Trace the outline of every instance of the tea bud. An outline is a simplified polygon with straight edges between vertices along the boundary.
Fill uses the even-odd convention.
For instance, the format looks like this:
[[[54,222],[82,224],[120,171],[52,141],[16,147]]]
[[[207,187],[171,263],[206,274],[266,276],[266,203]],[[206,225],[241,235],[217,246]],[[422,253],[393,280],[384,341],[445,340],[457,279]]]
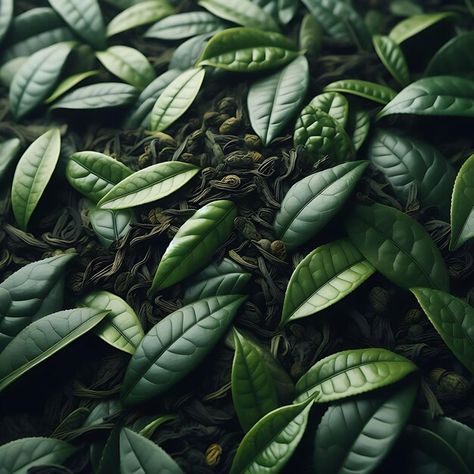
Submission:
[[[207,449],[205,454],[206,458],[206,463],[210,466],[215,466],[219,463],[222,452],[222,448],[219,444],[215,443],[212,443]]]
[[[260,150],[262,147],[262,142],[260,138],[256,135],[249,134],[245,134],[244,141],[247,147],[252,150]]]
[[[440,393],[447,395],[453,398],[461,398],[465,396],[469,389],[469,382],[461,375],[455,372],[446,370],[442,368],[435,368],[430,373],[430,379],[435,383],[436,383]]]
[[[276,240],[271,243],[271,250],[274,255],[281,260],[286,260],[287,256],[287,250],[285,244],[280,240]]]
[[[221,124],[219,128],[219,133],[223,135],[233,135],[237,134],[240,130],[242,125],[242,123],[241,119],[234,117],[230,117]]]
[[[236,101],[231,97],[223,97],[217,104],[217,110],[221,113],[225,113],[230,115],[234,115],[236,111],[237,107]]]
[[[257,245],[259,245],[262,249],[266,251],[271,252],[271,246],[272,242],[268,239],[264,239],[264,238],[257,241]]]

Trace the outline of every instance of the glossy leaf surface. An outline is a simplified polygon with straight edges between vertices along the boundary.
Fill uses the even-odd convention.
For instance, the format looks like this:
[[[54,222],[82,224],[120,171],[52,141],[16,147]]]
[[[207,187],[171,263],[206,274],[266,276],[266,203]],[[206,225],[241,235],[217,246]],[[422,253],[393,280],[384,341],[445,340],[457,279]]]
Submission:
[[[352,140],[355,150],[358,151],[362,146],[365,142],[370,130],[371,124],[371,117],[368,112],[362,110],[352,109],[349,114],[348,127],[348,131]]]
[[[390,102],[397,95],[394,90],[387,86],[366,81],[354,79],[346,79],[331,83],[324,88],[324,91],[345,93],[358,96],[384,105]]]
[[[0,42],[2,41],[10,26],[13,17],[14,9],[14,5],[13,0],[3,0],[0,4]]]
[[[180,44],[175,50],[171,58],[169,66],[169,70],[178,69],[184,71],[195,67],[196,63],[203,53],[206,46],[211,35],[207,33],[204,33],[191,38]]]
[[[89,215],[91,225],[94,232],[101,243],[105,247],[110,247],[110,245],[125,236],[129,231],[134,220],[134,212],[128,209],[118,210],[119,211],[104,209],[92,209]]]
[[[11,139],[7,140],[0,143],[0,155],[1,159],[0,164],[0,182],[3,180],[13,165],[20,152],[21,144],[20,140],[16,138]]]
[[[46,104],[50,104],[80,83],[93,76],[97,75],[98,71],[93,70],[91,71],[87,71],[71,75],[59,83],[52,93],[45,101]]]
[[[410,77],[405,57],[403,52],[399,45],[394,40],[387,36],[375,35],[373,38],[373,44],[376,52],[382,62],[388,71],[402,86],[406,86],[410,81]]]
[[[323,111],[340,123],[342,127],[346,126],[349,114],[349,104],[346,98],[341,94],[334,92],[327,92],[318,95],[311,100],[310,105],[315,108]]]

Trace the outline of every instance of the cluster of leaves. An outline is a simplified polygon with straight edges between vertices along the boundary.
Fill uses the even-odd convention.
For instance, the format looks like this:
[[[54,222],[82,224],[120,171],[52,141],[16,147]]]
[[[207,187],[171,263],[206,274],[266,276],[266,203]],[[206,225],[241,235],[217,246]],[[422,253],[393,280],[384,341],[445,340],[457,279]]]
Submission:
[[[450,228],[449,251],[470,250],[474,233],[474,155],[457,148],[462,166],[454,166],[433,144],[417,137],[415,120],[409,133],[402,131],[404,122],[414,118],[474,119],[474,34],[461,28],[429,58],[422,72],[410,67],[409,51],[433,29],[463,24],[453,12],[419,13],[395,24],[388,35],[375,34],[348,0],[201,0],[191,8],[163,0],[126,1],[49,0],[50,6],[28,9],[15,15],[13,0],[0,0],[0,37],[4,41],[0,78],[9,91],[8,112],[18,125],[37,117],[49,125],[22,151],[23,143],[15,137],[0,143],[0,178],[11,206],[4,212],[5,224],[27,236],[53,175],[60,173],[81,197],[93,233],[106,252],[118,252],[150,204],[180,196],[189,198],[191,185],[208,170],[195,161],[180,159],[180,153],[146,166],[123,162],[93,148],[69,151],[63,126],[85,112],[115,109],[124,115],[120,126],[131,134],[172,139],[163,133],[178,124],[209,85],[250,76],[246,100],[249,122],[263,151],[291,140],[293,157],[306,176],[294,181],[283,180],[283,197],[271,222],[265,222],[274,242],[257,242],[264,252],[276,254],[280,263],[304,248],[304,258],[296,258],[271,334],[278,339],[294,320],[306,318],[334,306],[378,273],[395,286],[412,293],[445,344],[469,373],[474,374],[474,307],[451,292],[448,267],[424,220],[402,209],[415,199]],[[269,351],[237,318],[247,301],[252,264],[226,249],[243,210],[242,202],[224,194],[193,209],[183,205],[187,220],[174,231],[146,285],[148,298],[156,304],[167,291],[185,286],[179,297],[183,303],[158,320],[143,320],[123,297],[99,288],[65,304],[65,272],[77,257],[76,252],[59,250],[52,256],[24,265],[0,283],[0,392],[90,331],[128,357],[120,382],[120,400],[110,397],[90,410],[81,406],[70,412],[50,437],[21,438],[0,446],[0,472],[23,473],[33,467],[62,464],[81,451],[87,451],[87,468],[99,473],[183,472],[178,462],[150,439],[162,424],[175,418],[170,413],[149,420],[133,419],[141,406],[171,392],[199,366],[222,339],[234,352],[229,385],[234,411],[244,435],[229,465],[230,473],[278,473],[286,466],[304,436],[310,439],[310,470],[327,473],[374,472],[397,447],[405,445],[407,472],[474,472],[474,431],[449,417],[432,418],[427,412],[414,408],[420,383],[417,364],[397,351],[377,346],[339,351],[315,360],[295,383],[278,361],[278,350]],[[377,67],[384,67],[383,80],[375,82],[349,76],[315,86],[313,71],[325,40],[339,49],[356,49],[363,59],[376,58]],[[166,70],[157,77],[151,58],[136,48],[114,43],[129,38],[130,31],[149,41],[185,41],[175,49]],[[391,194],[377,203],[370,194],[356,193],[368,182],[368,172],[382,177]],[[323,231],[336,221],[344,229],[340,238],[314,246]],[[96,429],[108,429],[107,441],[82,442],[81,436]],[[227,118],[220,126],[232,130],[238,118]],[[115,11],[107,24],[101,9]],[[458,9],[471,15],[472,4]],[[206,457],[211,466],[214,453],[211,449]]]

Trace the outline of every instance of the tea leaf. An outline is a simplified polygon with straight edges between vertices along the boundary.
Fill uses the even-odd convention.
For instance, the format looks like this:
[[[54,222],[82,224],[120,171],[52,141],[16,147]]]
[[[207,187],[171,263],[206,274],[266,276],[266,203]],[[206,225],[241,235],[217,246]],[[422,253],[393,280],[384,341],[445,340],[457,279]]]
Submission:
[[[299,4],[298,0],[277,0],[277,11],[278,17],[281,23],[285,25],[291,22],[295,15],[298,10]]]
[[[132,174],[115,185],[99,202],[98,206],[104,209],[124,209],[133,207],[155,201],[167,196],[176,191],[186,184],[190,179],[198,173],[200,169],[193,165],[176,161],[160,163],[147,167]]]
[[[2,41],[6,34],[10,26],[13,17],[14,9],[14,5],[13,0],[2,0],[0,7],[0,42]]]
[[[368,162],[362,161],[357,161],[342,164],[320,172],[315,173],[302,179],[292,186],[284,197],[280,210],[275,218],[274,229],[277,237],[284,242],[289,249],[294,249],[302,245],[316,235],[334,216],[342,207],[351,194],[353,189],[366,169]]]
[[[211,35],[208,32],[189,39],[180,44],[175,50],[173,54],[169,65],[169,69],[177,69],[184,71],[194,68],[196,63],[202,54],[206,46]]]
[[[19,57],[11,60],[0,67],[0,83],[7,87],[10,87],[14,77],[23,64],[27,61],[27,57]]]
[[[300,49],[306,51],[306,55],[314,58],[318,57],[321,51],[323,39],[323,33],[320,23],[309,13],[304,16],[300,26],[299,37],[299,43]]]
[[[160,290],[174,285],[204,267],[209,263],[218,247],[224,243],[230,235],[237,212],[235,205],[229,200],[220,200],[209,203],[200,209],[181,226],[162,257],[155,274],[150,293],[155,294]]]
[[[99,240],[104,247],[110,247],[110,245],[123,237],[128,233],[131,227],[130,225],[134,219],[134,215],[133,211],[127,209],[117,211],[105,209],[92,209],[89,215],[91,226]]]
[[[357,349],[344,351],[333,354],[317,362],[299,379],[296,385],[297,402],[301,402],[319,392],[319,396],[315,402],[324,403],[360,394],[392,384],[398,381],[417,370],[416,366],[409,360],[402,356],[381,348],[370,348],[368,349]]]
[[[349,114],[349,104],[346,98],[341,94],[333,92],[327,92],[318,95],[311,100],[310,105],[314,108],[319,109],[326,113],[340,123],[342,127],[346,127]]]
[[[98,71],[93,70],[91,71],[87,71],[71,75],[62,81],[56,88],[53,92],[45,101],[46,104],[50,104],[70,90],[72,89],[81,82],[89,78],[98,74]]]
[[[410,77],[405,57],[403,52],[399,45],[394,40],[387,36],[374,35],[373,40],[373,45],[378,56],[390,74],[403,86],[409,85]]]
[[[352,213],[346,222],[346,228],[351,240],[372,265],[387,278],[402,288],[419,287],[426,287],[447,290],[449,286],[449,280],[447,270],[441,254],[425,229],[416,221],[400,211],[382,204],[374,204],[370,206],[356,205]]]
[[[324,91],[331,92],[338,92],[350,94],[358,96],[384,105],[390,102],[397,94],[394,90],[387,86],[365,81],[354,79],[347,79],[334,82],[328,85],[324,89]]]
[[[0,392],[28,371],[94,327],[106,316],[108,312],[87,308],[79,308],[70,310],[60,311],[43,317],[24,328],[5,348],[0,354]]]
[[[309,83],[309,69],[307,59],[301,55],[288,65],[284,69],[251,84],[247,98],[247,103],[251,125],[264,144],[268,144],[281,133],[299,108],[305,98]]]
[[[20,140],[16,138],[11,139],[7,140],[0,143],[0,156],[2,157],[2,161],[0,163],[0,184],[6,176],[18,156],[21,148],[21,144]]]
[[[351,243],[348,239],[343,239],[319,247],[306,256],[298,265],[292,275],[287,287],[280,326],[285,325],[288,321],[309,316],[318,312],[338,302],[358,287],[376,271]]]
[[[369,133],[371,124],[371,118],[369,114],[365,110],[351,110],[349,115],[348,132],[352,140],[355,150],[357,151],[361,148],[365,141]]]
[[[26,230],[29,220],[37,205],[53,173],[59,158],[61,143],[61,137],[59,129],[52,129],[42,135],[31,144],[21,157],[16,168],[12,184],[11,195],[12,208],[15,219],[21,229]]]
[[[132,357],[127,368],[122,388],[122,399],[127,406],[138,404],[155,397],[167,391],[196,367],[197,367],[225,333],[240,306],[246,298],[239,295],[225,295],[207,298],[186,306],[174,312],[156,324],[145,336]]]

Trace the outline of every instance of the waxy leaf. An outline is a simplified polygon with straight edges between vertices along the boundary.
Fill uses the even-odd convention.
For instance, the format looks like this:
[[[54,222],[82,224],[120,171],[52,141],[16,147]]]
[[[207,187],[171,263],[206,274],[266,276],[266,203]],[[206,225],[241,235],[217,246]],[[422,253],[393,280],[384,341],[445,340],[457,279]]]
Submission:
[[[45,101],[46,104],[50,104],[80,83],[90,77],[97,75],[100,72],[93,70],[91,71],[87,71],[71,75],[58,84],[58,85],[49,97]]]
[[[370,114],[363,110],[351,109],[349,116],[348,131],[353,143],[354,148],[357,152],[361,148],[365,141],[368,135],[370,130],[371,120]]]
[[[296,387],[297,401],[303,401],[319,392],[319,396],[315,402],[324,403],[360,394],[392,384],[398,381],[417,370],[416,366],[409,360],[402,356],[381,348],[369,348],[367,349],[357,349],[344,351],[333,354],[317,362],[298,380]]]
[[[329,407],[319,424],[314,441],[313,469],[320,474],[339,474],[351,472],[356,472],[360,474],[373,472],[380,464],[391,450],[405,426],[410,416],[417,392],[417,384],[412,383],[399,388],[395,392],[391,391],[337,403]]]
[[[72,445],[58,439],[41,437],[29,437],[15,440],[1,446],[0,447],[1,470],[2,474],[26,474],[31,468],[54,464],[59,465],[61,464],[74,453],[75,449]]]
[[[159,290],[172,286],[206,266],[211,260],[215,252],[228,238],[233,228],[233,222],[237,214],[237,209],[231,201],[225,200],[220,200],[209,203],[200,209],[181,226],[166,250],[158,266],[150,292],[155,295]]]
[[[404,89],[390,101],[378,115],[377,119],[395,114],[407,114],[437,116],[447,116],[474,117],[474,82],[471,80],[453,76],[435,76],[421,79],[411,84]]]
[[[319,247],[305,257],[298,265],[292,275],[287,287],[280,326],[285,325],[288,321],[312,315],[334,304],[353,291],[374,273],[375,269],[371,265],[348,239],[343,239]]]
[[[283,66],[295,59],[299,54],[294,44],[288,39],[279,33],[267,32],[251,28],[230,28],[216,34],[208,43],[198,63],[202,66],[210,66],[236,72],[258,72],[276,68]]]
[[[342,95],[336,92],[326,92],[318,95],[311,100],[310,105],[325,112],[341,124],[342,127],[346,127],[349,114],[349,104],[346,98]]]
[[[71,155],[66,167],[66,177],[70,185],[79,192],[97,204],[114,186],[133,173],[128,167],[116,160],[104,154],[92,151],[75,152]]]
[[[100,50],[105,47],[105,29],[102,14],[97,0],[48,0],[53,9],[59,14],[74,32],[85,41],[95,48]]]
[[[14,5],[13,0],[2,0],[0,3],[0,42],[2,41],[8,30],[13,17],[14,9]]]
[[[150,129],[153,131],[163,131],[171,125],[187,111],[194,101],[199,92],[205,76],[205,70],[202,68],[194,68],[183,72],[172,81],[163,91],[156,102],[151,112],[150,119]]]
[[[121,298],[107,291],[97,291],[89,294],[81,300],[80,306],[83,306],[109,312],[105,318],[93,330],[99,337],[114,347],[128,353],[133,354],[144,336],[143,328],[137,316],[132,308]]]
[[[323,39],[323,33],[320,23],[309,13],[302,18],[299,34],[299,45],[301,50],[304,50],[306,55],[313,58],[317,58],[321,51]]]
[[[32,323],[22,330],[5,348],[0,354],[0,392],[22,375],[54,354],[94,327],[107,315],[107,311],[103,311],[87,308],[79,308],[70,310],[60,311],[46,316]]]
[[[232,368],[232,395],[233,405],[242,428],[246,432],[250,430],[264,415],[278,408],[278,397],[271,372],[260,348],[257,344],[246,338],[235,329],[234,334],[235,353]]]
[[[303,55],[293,61],[282,70],[251,84],[247,99],[247,105],[249,112],[249,116],[252,127],[265,145],[269,143],[281,133],[300,107],[305,98],[309,83],[309,68],[307,60]]]
[[[269,413],[256,424],[245,436],[239,446],[229,474],[257,474],[263,472],[267,472],[272,474],[280,472],[292,455],[303,435],[307,424],[309,413],[313,400],[309,399],[302,403],[281,407]]]
[[[171,58],[169,65],[169,70],[178,69],[184,71],[195,67],[196,63],[203,53],[211,34],[205,32],[204,34],[198,35],[187,40],[180,44],[175,50]]]
[[[474,155],[471,155],[465,162],[459,171],[456,178],[452,195],[451,208],[451,234],[450,249],[454,250],[458,248],[474,236]]]
[[[64,287],[64,274],[66,266],[75,255],[74,253],[51,257],[26,265],[14,273],[0,284],[0,352],[11,340],[15,336],[30,323],[62,308]]]
[[[169,161],[156,164],[145,168],[134,173],[122,180],[109,191],[100,201],[98,205],[104,209],[123,209],[133,207],[155,201],[167,196],[176,191],[186,184],[190,179],[198,173],[200,169],[193,165],[176,161]]]
[[[277,237],[284,242],[289,249],[294,249],[311,239],[331,220],[342,207],[351,194],[355,186],[367,167],[368,162],[361,161],[342,164],[308,176],[299,181],[291,187],[285,196],[275,220],[274,227]]]
[[[388,71],[402,86],[406,86],[410,81],[410,76],[406,60],[403,52],[399,45],[394,40],[387,36],[375,35],[373,38],[373,45],[378,56]]]
[[[94,232],[101,243],[105,247],[110,247],[110,245],[125,236],[129,231],[134,220],[134,215],[133,211],[127,209],[115,211],[116,210],[100,209],[92,209],[89,215],[91,225]]]
[[[394,90],[387,86],[366,81],[354,79],[346,79],[331,83],[324,88],[324,91],[331,92],[339,92],[358,96],[384,105],[390,102],[397,94]]]
[[[390,207],[379,204],[369,206],[357,204],[346,222],[346,228],[350,238],[357,248],[374,267],[387,278],[403,288],[418,287],[424,287],[448,290],[449,286],[448,273],[441,254],[427,232],[419,223],[402,212]]]
[[[1,159],[0,164],[0,183],[6,176],[19,154],[21,146],[20,140],[16,138],[13,138],[0,143],[0,155]]]
[[[183,474],[183,472],[177,463],[161,448],[157,444],[127,428],[123,428],[120,434],[120,474],[146,474],[154,472],[166,474]]]
[[[196,367],[212,349],[227,330],[238,309],[246,298],[239,295],[223,295],[204,299],[179,309],[157,323],[145,336],[132,357],[128,366],[122,387],[122,400],[127,405],[135,405],[155,397],[167,391]]]
[[[13,80],[14,77],[23,64],[27,61],[27,57],[19,57],[11,60],[5,64],[0,67],[0,83],[9,88]]]
[[[12,208],[16,221],[22,230],[26,230],[29,220],[39,201],[53,173],[59,158],[61,142],[61,138],[59,129],[52,129],[42,135],[31,144],[21,157],[16,168],[12,184],[11,194]]]
[[[411,289],[425,313],[446,344],[454,354],[463,364],[469,370],[474,374],[474,308],[460,299],[445,292],[428,288],[413,288]]]

